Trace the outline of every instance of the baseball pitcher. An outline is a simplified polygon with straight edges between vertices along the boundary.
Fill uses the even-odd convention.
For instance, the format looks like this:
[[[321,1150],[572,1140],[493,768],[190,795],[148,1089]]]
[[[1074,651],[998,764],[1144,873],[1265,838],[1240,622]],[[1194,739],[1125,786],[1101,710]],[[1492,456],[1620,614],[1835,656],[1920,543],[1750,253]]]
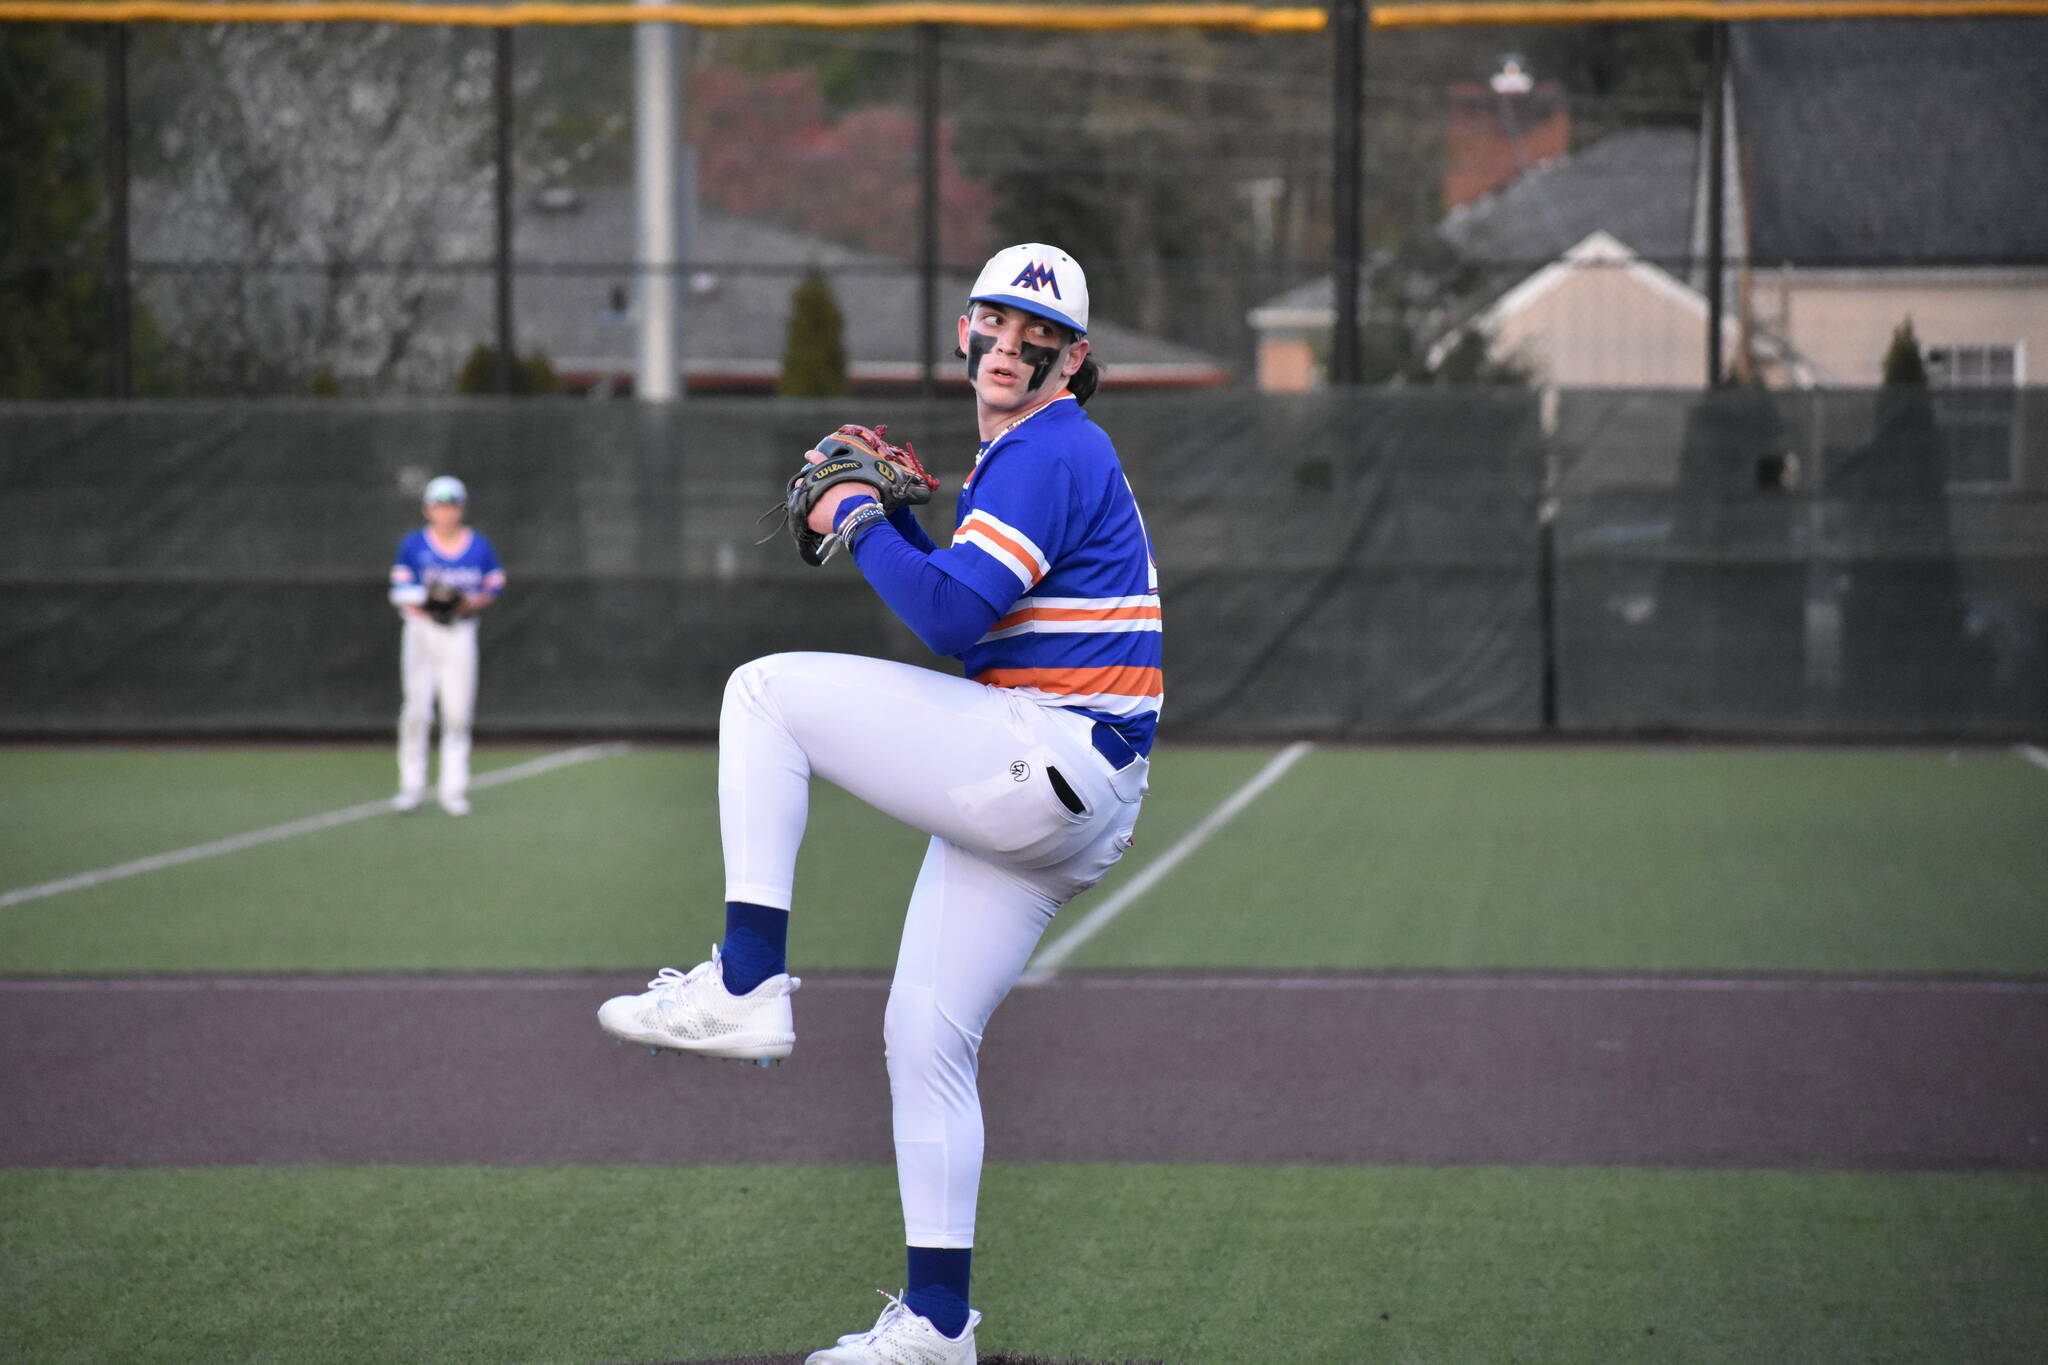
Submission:
[[[805,562],[822,566],[842,550],[888,606],[937,654],[960,660],[961,677],[868,657],[823,653],[778,654],[743,665],[729,679],[721,712],[718,779],[727,900],[725,938],[693,971],[662,970],[645,993],[605,1001],[598,1022],[613,1036],[650,1047],[765,1063],[788,1057],[796,1039],[786,952],[794,871],[814,776],[931,835],[907,910],[884,1026],[896,1159],[907,1246],[907,1286],[872,1326],[808,1357],[811,1365],[972,1365],[976,1323],[968,1287],[984,1139],[976,1063],[986,1022],[1021,974],[1055,911],[1098,881],[1132,844],[1163,696],[1160,591],[1147,529],[1110,439],[1083,410],[1099,378],[1088,340],[1089,294],[1081,266],[1058,248],[1032,242],[1002,250],[983,267],[956,330],[982,438],[946,546],[929,539],[911,511],[937,488],[908,443],[891,444],[883,427],[843,426],[817,444],[784,490],[785,521]]]

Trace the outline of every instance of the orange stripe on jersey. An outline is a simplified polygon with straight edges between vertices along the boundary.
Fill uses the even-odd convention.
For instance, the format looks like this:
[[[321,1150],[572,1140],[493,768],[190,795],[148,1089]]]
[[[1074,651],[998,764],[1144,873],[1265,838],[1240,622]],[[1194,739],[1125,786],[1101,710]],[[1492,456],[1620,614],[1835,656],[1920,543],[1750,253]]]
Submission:
[[[960,529],[963,534],[969,531],[996,544],[1015,560],[1018,566],[1026,571],[1034,583],[1042,577],[1043,571],[1039,566],[1040,560],[1026,546],[1000,532],[985,519],[971,515]]]
[[[1150,697],[1163,695],[1163,672],[1158,668],[1127,666],[1111,666],[1099,668],[999,668],[986,670],[976,675],[974,681],[997,687],[1029,687],[1060,695],[1106,695]]]
[[[1140,620],[1163,620],[1159,604],[1105,608],[1070,608],[1034,607],[1011,613],[998,620],[990,629],[994,631],[1006,630],[1029,621],[1053,622]]]

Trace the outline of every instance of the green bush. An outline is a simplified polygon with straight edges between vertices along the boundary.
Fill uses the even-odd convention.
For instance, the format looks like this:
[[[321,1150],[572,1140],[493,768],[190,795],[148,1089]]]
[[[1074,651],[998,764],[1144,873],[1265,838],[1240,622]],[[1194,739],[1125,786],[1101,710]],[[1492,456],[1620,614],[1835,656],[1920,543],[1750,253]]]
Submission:
[[[1927,387],[1928,379],[1921,351],[1909,317],[1894,332],[1883,360],[1883,385]]]
[[[831,396],[847,393],[847,361],[843,337],[843,316],[830,286],[822,273],[813,268],[806,275],[793,294],[786,346],[777,391],[781,396]]]
[[[457,383],[457,392],[466,395],[492,395],[498,392],[496,369],[497,351],[491,345],[479,344],[472,352],[461,370]],[[551,364],[543,354],[536,352],[513,365],[511,376],[511,393],[521,396],[560,392],[560,384]]]

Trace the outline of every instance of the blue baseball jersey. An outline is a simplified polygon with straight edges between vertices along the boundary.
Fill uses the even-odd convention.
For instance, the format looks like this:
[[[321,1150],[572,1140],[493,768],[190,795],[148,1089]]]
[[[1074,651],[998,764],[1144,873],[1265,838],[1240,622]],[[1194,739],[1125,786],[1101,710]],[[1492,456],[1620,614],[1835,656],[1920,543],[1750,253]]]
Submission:
[[[1163,702],[1163,633],[1156,562],[1136,500],[1109,437],[1065,394],[985,444],[960,493],[952,544],[932,561],[1000,612],[993,626],[960,656],[968,678],[1018,690],[1042,703],[1066,706],[1113,724],[1140,754],[1149,752]]]
[[[390,575],[393,587],[446,585],[467,594],[494,597],[504,588],[505,576],[492,543],[479,531],[467,527],[465,543],[453,556],[445,555],[436,549],[424,526],[414,530],[401,539]]]

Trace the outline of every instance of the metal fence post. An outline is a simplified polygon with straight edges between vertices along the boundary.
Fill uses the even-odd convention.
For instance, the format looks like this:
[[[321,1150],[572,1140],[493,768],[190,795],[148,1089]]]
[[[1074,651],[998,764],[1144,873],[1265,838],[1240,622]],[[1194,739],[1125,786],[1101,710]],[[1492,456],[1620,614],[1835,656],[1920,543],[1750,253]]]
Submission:
[[[940,27],[930,22],[917,25],[917,77],[920,106],[920,182],[919,395],[928,400],[936,395],[937,346],[935,341],[937,276],[939,269],[939,217],[938,152]]]
[[[129,29],[125,23],[108,25],[105,48],[105,189],[108,206],[105,305],[108,358],[108,395],[115,399],[127,399],[132,393],[132,334],[130,269],[128,63]]]
[[[512,267],[512,214],[513,32],[508,25],[495,29],[494,54],[495,162],[495,246],[494,263],[496,328],[495,391],[502,396],[513,392],[515,355]]]
[[[1358,295],[1362,246],[1362,126],[1365,36],[1369,12],[1369,0],[1335,0],[1329,15],[1334,44],[1333,241],[1335,307],[1329,378],[1334,386],[1356,386],[1361,380]]]
[[[1711,89],[1709,99],[1707,238],[1707,276],[1708,322],[1706,342],[1706,365],[1708,388],[1719,388],[1725,376],[1722,349],[1725,259],[1726,101],[1727,30],[1725,22],[1712,25]]]

